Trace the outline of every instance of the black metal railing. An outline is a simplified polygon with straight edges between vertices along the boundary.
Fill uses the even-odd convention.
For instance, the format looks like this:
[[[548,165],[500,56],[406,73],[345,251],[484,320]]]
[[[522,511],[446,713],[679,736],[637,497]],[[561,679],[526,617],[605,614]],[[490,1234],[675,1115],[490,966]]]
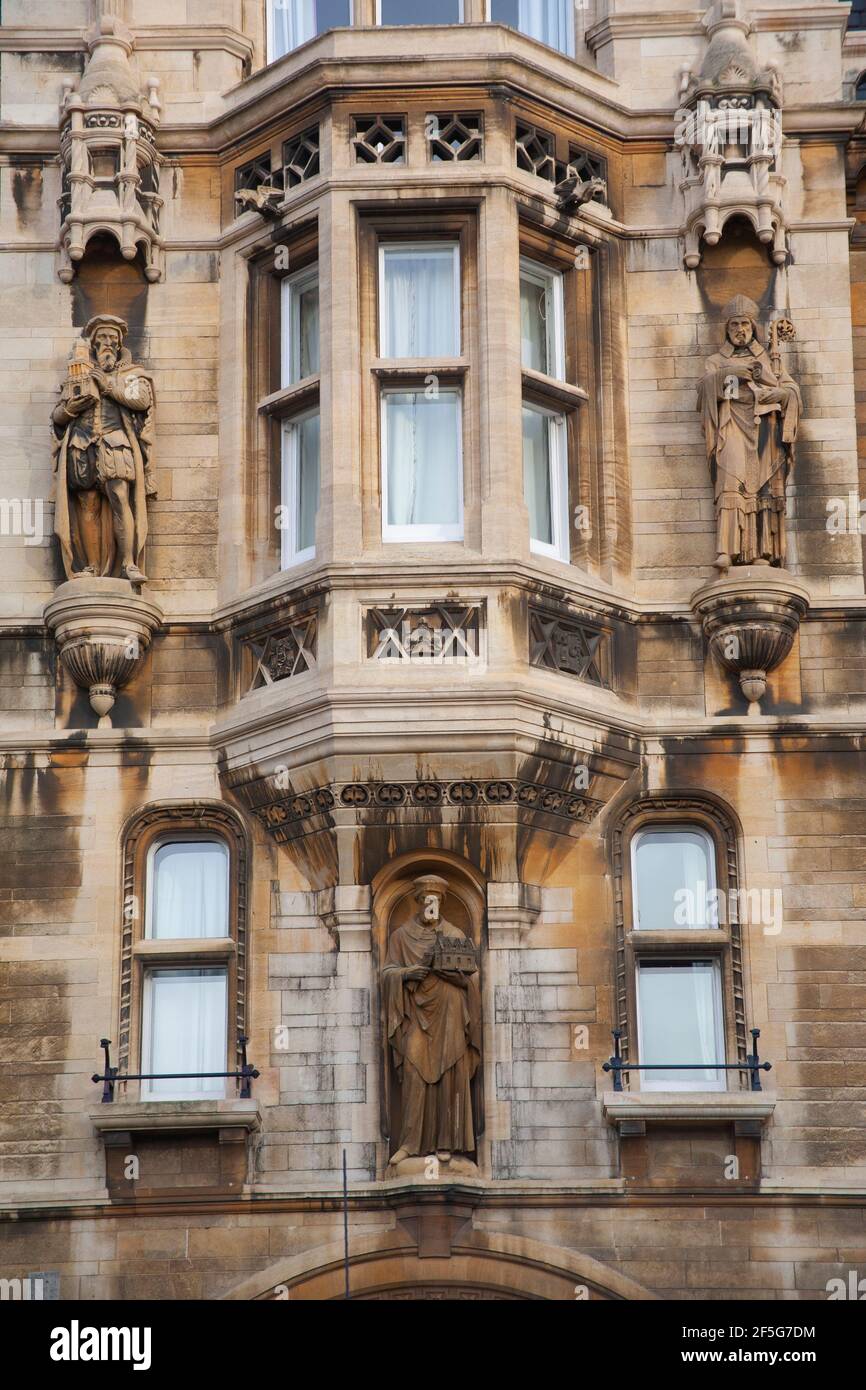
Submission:
[[[241,1055],[241,1066],[239,1070],[222,1072],[168,1073],[120,1073],[118,1068],[111,1066],[110,1052],[111,1040],[101,1038],[100,1045],[104,1051],[104,1073],[94,1074],[90,1079],[95,1083],[103,1083],[102,1103],[112,1103],[115,1098],[115,1086],[121,1082],[148,1080],[177,1079],[235,1079],[241,1082],[239,1097],[243,1099],[251,1099],[251,1082],[260,1076],[260,1072],[248,1062],[246,1048],[248,1038],[240,1037],[237,1042]]]
[[[761,1091],[760,1071],[771,1071],[772,1063],[760,1061],[757,1042],[760,1035],[760,1029],[753,1028],[750,1032],[753,1042],[753,1052],[747,1055],[743,1062],[731,1063],[714,1062],[710,1064],[706,1063],[682,1064],[667,1063],[647,1064],[629,1063],[622,1058],[620,1050],[620,1040],[623,1030],[615,1029],[611,1032],[614,1039],[614,1053],[601,1069],[613,1073],[613,1088],[615,1092],[623,1092],[622,1075],[635,1071],[688,1071],[692,1070],[703,1071],[733,1070],[750,1073],[750,1090]]]

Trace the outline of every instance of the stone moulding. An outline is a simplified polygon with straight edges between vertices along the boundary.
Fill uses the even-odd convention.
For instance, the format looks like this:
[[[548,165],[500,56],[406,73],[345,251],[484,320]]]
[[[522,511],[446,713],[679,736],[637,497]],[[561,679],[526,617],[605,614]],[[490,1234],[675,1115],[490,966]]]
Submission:
[[[163,619],[162,611],[158,604],[137,594],[127,579],[92,578],[72,580],[60,586],[44,610],[44,623],[56,641],[62,663],[78,686],[88,691],[91,706],[99,718],[98,728],[112,728],[110,714],[118,692],[132,678]]]
[[[749,715],[758,715],[760,702],[766,691],[767,677],[789,654],[801,622],[809,608],[809,592],[784,570],[761,566],[742,566],[730,570],[726,576],[696,591],[691,600],[692,611],[701,624],[708,649],[726,670],[737,676],[742,693],[749,703]]]
[[[155,283],[164,277],[164,248],[159,228],[164,201],[159,188],[162,159],[156,147],[156,131],[160,121],[159,79],[148,76],[146,91],[142,91],[129,61],[134,45],[133,35],[117,17],[106,13],[86,36],[89,58],[77,92],[71,80],[65,82],[60,115],[60,159],[62,170],[58,276],[65,283],[70,283],[91,237],[102,231],[115,238],[123,258],[133,261],[141,248],[146,281]]]

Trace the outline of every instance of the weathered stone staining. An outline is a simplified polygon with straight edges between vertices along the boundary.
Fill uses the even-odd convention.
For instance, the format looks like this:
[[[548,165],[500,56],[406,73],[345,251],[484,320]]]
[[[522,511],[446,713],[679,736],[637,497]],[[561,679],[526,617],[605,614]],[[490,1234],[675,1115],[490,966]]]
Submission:
[[[823,1299],[862,1245],[866,1158],[859,1037],[866,1003],[866,635],[861,495],[866,455],[866,131],[852,91],[866,48],[843,3],[715,5],[703,22],[693,0],[600,0],[524,9],[574,14],[573,56],[486,16],[481,0],[465,0],[463,25],[374,25],[372,0],[353,6],[353,22],[275,53],[266,0],[5,0],[0,45],[0,464],[0,937],[0,1034],[4,1277],[55,1273],[65,1299],[323,1299],[343,1296],[343,1152],[352,1298],[642,1299]],[[129,1074],[192,1070],[188,1033],[211,1022],[212,1084],[149,1090]],[[635,1070],[687,1025],[698,1085]],[[607,1071],[615,1028],[627,1070],[620,1091]],[[771,1069],[751,1090],[752,1029]],[[394,325],[409,346],[430,356],[388,356]],[[453,509],[437,512],[448,464]],[[103,1104],[103,1066],[121,1069]],[[259,1074],[241,1096],[243,1059]],[[387,499],[408,526],[395,538]]]

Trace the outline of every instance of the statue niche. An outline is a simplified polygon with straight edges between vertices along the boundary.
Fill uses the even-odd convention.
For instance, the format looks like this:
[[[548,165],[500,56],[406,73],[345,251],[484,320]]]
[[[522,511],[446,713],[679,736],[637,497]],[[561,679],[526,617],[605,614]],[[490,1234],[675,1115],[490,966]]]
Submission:
[[[776,317],[770,325],[770,353],[761,344],[758,306],[744,295],[738,295],[722,310],[726,339],[720,350],[709,357],[697,393],[714,491],[717,525],[716,567],[723,576],[732,566],[784,566],[786,554],[785,517],[787,480],[792,467],[802,404],[799,388],[782,363],[780,342],[794,337],[794,328],[788,319]]]
[[[154,388],[149,374],[133,364],[129,351],[123,345],[128,329],[124,320],[103,313],[92,318],[73,348],[60,398],[51,418],[55,436],[56,491],[55,526],[67,579],[117,576],[139,586],[147,580],[139,564],[148,530],[146,498],[157,495],[153,472]]]
[[[470,914],[461,898],[449,888],[447,880],[433,873],[417,877],[390,910],[385,956],[381,976],[385,1088],[385,1124],[390,1144],[390,1171],[397,1176],[420,1174],[442,1176],[477,1173],[474,1157],[481,1126],[481,1005],[477,948]]]

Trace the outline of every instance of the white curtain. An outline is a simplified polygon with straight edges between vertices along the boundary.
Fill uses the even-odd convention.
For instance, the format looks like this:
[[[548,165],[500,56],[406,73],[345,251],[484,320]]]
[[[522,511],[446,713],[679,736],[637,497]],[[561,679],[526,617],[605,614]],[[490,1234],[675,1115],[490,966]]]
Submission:
[[[420,393],[389,393],[385,396],[388,482],[388,524],[392,526],[428,525],[456,526],[460,519],[460,479],[458,443],[458,401],[455,392],[440,392],[437,397],[429,398]]]
[[[550,418],[538,411],[523,407],[523,418],[524,496],[529,513],[530,539],[549,545],[553,544],[553,524],[550,467]]]
[[[273,51],[270,57],[272,61],[283,56],[315,36],[316,32],[316,9],[315,0],[271,0],[273,32]]]
[[[706,1064],[710,1066],[717,1061],[717,999],[715,966],[710,961],[690,961],[674,965],[654,965],[643,963],[639,966],[639,990],[641,1063],[657,1065],[665,1063]],[[680,1089],[697,1088],[718,1082],[719,1074],[714,1070],[685,1072],[663,1070],[643,1073],[641,1083],[643,1089],[664,1089],[667,1085]]]
[[[386,358],[423,358],[451,357],[459,354],[459,326],[456,322],[456,300],[454,280],[457,262],[452,248],[419,248],[409,249],[385,249],[384,257],[383,315],[381,353]]]
[[[224,970],[153,970],[145,980],[149,1006],[145,1021],[144,1073],[194,1073],[226,1071],[227,976]],[[225,1095],[225,1079],[191,1076],[184,1079],[163,1079],[142,1082],[142,1095],[154,1098]]]
[[[552,47],[569,54],[573,53],[573,0],[519,0],[519,10],[518,27],[520,31],[543,42]]]
[[[150,935],[155,938],[195,938],[228,936],[228,849],[220,842],[172,842],[159,846],[154,854],[152,882],[153,901],[150,922]]]

